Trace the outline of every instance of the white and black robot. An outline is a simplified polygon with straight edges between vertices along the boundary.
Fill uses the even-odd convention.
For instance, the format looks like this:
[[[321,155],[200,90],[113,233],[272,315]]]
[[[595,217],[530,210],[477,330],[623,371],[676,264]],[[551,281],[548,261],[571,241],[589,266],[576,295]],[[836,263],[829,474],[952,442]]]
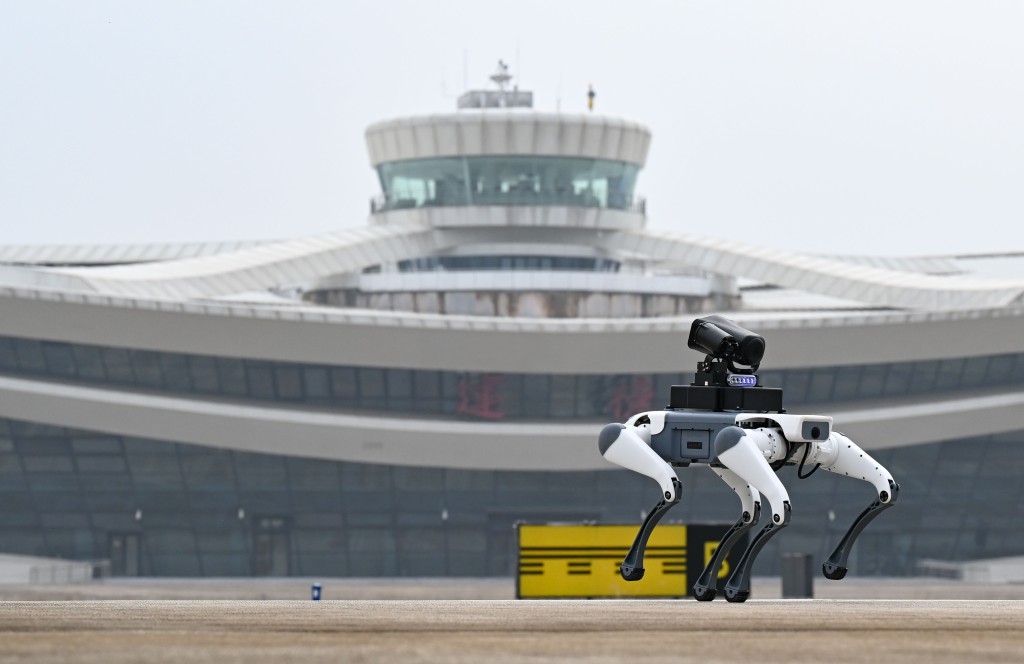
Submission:
[[[717,595],[716,582],[721,564],[739,538],[758,523],[762,512],[761,495],[771,504],[767,524],[752,538],[724,589],[727,601],[741,603],[749,597],[751,568],[758,553],[775,533],[789,524],[791,507],[787,490],[775,474],[783,465],[799,463],[798,475],[802,480],[819,468],[869,482],[877,490],[877,499],[858,516],[823,566],[824,577],[835,580],[845,577],[848,556],[855,540],[867,524],[897,501],[899,487],[886,469],[846,436],[832,429],[832,417],[789,414],[782,409],[782,389],[761,387],[756,373],[765,352],[764,338],[717,314],[693,321],[687,345],[708,355],[698,366],[693,385],[673,386],[668,409],[635,414],[624,423],[607,424],[599,434],[599,449],[605,460],[655,479],[662,488],[663,498],[646,517],[621,567],[622,577],[630,582],[643,578],[643,556],[647,541],[658,522],[680,500],[681,484],[673,468],[705,464],[739,495],[743,514],[722,537],[718,548],[692,589],[697,600],[710,601]]]

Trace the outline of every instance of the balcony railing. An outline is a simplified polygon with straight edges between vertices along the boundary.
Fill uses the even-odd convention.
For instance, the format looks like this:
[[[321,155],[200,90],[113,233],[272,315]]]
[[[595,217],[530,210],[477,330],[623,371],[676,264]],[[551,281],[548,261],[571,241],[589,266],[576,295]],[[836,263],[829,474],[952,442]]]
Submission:
[[[471,202],[463,198],[449,200],[439,199],[428,199],[421,201],[410,198],[389,199],[381,193],[370,198],[371,214],[403,209],[434,207],[460,207],[472,205],[481,206],[560,206],[619,210],[646,215],[646,201],[643,197],[637,196],[627,199],[618,204],[602,204],[598,198],[567,194],[547,194],[531,192],[510,192],[497,194],[475,194]]]

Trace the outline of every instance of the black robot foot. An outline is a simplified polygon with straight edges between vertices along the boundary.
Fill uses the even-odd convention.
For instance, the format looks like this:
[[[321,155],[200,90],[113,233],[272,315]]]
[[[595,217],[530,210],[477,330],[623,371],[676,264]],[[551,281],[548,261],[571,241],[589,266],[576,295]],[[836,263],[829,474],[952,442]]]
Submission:
[[[707,587],[696,585],[693,588],[693,596],[698,601],[712,601],[717,595],[717,590],[713,587]]]
[[[643,578],[645,572],[645,568],[635,568],[624,565],[620,565],[620,573],[623,579],[627,581],[637,581]]]
[[[826,562],[822,566],[823,575],[830,580],[840,580],[844,578],[848,570],[846,567],[842,567]]]
[[[741,591],[726,587],[725,592],[726,600],[731,603],[741,603],[746,601],[749,597],[749,591]]]

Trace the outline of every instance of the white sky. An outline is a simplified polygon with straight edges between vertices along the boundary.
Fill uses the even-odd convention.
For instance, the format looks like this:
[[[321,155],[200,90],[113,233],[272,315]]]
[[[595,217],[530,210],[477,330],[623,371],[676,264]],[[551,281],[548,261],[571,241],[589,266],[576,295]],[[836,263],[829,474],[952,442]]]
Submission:
[[[389,117],[452,109],[463,84],[464,54],[468,54],[468,84],[480,88],[500,57],[510,62],[522,88],[534,90],[537,109],[583,111],[588,82],[597,92],[597,111],[644,122],[654,132],[651,153],[637,190],[647,198],[651,225],[812,252],[890,254],[1024,250],[1024,3],[1009,1],[608,2],[603,0],[300,2],[211,1],[129,2],[0,0],[0,244],[145,242],[279,238],[363,225],[378,185],[368,163],[363,136],[367,124]]]

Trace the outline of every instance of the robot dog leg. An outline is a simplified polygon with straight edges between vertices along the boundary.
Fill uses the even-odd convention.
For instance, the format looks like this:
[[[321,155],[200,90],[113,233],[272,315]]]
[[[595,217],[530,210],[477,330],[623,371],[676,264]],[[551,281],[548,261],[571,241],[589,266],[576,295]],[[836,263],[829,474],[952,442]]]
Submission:
[[[710,468],[737,493],[742,503],[742,513],[740,517],[724,535],[718,545],[711,560],[703,570],[693,588],[694,597],[699,601],[709,601],[714,599],[717,593],[717,581],[722,563],[740,537],[759,521],[761,506],[759,492],[728,468]]]
[[[652,450],[649,443],[649,430],[644,427],[628,427],[622,424],[614,423],[605,426],[599,437],[599,449],[606,460],[654,479],[661,485],[663,497],[648,514],[620,568],[621,576],[628,581],[640,580],[644,576],[643,555],[650,535],[665,513],[679,502],[681,491],[681,484],[671,466]]]
[[[845,435],[834,431],[826,441],[811,443],[804,464],[820,464],[821,468],[830,472],[860,479],[871,483],[878,493],[877,499],[858,516],[822,567],[824,576],[829,579],[840,580],[846,575],[848,557],[856,539],[866,526],[882,512],[897,503],[899,486],[887,470]]]
[[[751,568],[756,557],[771,537],[789,524],[791,511],[788,493],[769,463],[784,459],[788,450],[787,442],[778,431],[765,428],[747,429],[731,426],[721,430],[715,438],[715,451],[718,461],[765,496],[771,505],[770,521],[757,533],[744,552],[735,570],[726,585],[725,594],[728,602],[743,602],[749,597]]]

